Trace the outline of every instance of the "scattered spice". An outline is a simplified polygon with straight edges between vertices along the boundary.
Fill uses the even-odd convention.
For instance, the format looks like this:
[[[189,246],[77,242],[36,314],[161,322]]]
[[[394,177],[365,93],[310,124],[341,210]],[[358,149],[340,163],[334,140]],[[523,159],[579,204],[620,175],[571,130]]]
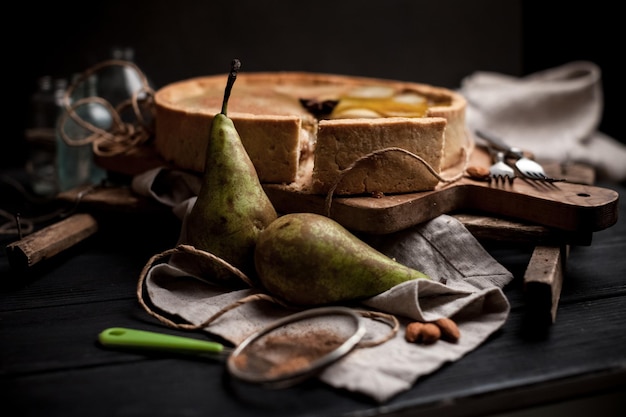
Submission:
[[[346,338],[328,331],[320,330],[311,333],[271,335],[261,339],[246,349],[235,359],[234,363],[237,368],[244,372],[257,374],[269,378],[279,378],[308,369],[312,363],[336,349],[345,342]]]

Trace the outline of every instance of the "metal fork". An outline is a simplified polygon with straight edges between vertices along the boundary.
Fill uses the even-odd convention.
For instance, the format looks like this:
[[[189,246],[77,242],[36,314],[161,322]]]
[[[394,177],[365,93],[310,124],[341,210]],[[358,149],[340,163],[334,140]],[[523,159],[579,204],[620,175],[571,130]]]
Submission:
[[[497,184],[500,182],[504,184],[507,180],[511,185],[515,177],[515,171],[509,165],[504,162],[505,158],[504,152],[500,151],[496,151],[492,153],[494,159],[494,163],[492,165],[489,169],[490,175],[489,179]]]
[[[523,151],[519,148],[509,146],[499,138],[493,135],[480,130],[476,130],[476,134],[498,150],[504,152],[506,156],[510,156],[516,160],[515,165],[520,174],[529,179],[551,182],[555,182],[564,181],[564,179],[553,178],[548,176],[541,165],[535,161],[524,156]]]

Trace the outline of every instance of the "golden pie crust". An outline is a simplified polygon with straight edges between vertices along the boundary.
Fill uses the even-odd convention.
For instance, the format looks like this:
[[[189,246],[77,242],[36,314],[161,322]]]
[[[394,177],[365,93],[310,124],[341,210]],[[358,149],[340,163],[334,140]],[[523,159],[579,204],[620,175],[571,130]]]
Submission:
[[[465,121],[466,101],[461,95],[449,89],[416,83],[373,78],[300,72],[239,73],[229,100],[227,115],[232,119],[262,183],[296,184],[313,193],[326,193],[333,185],[337,195],[372,193],[401,193],[433,189],[439,181],[423,166],[426,162],[435,172],[457,165],[462,157],[466,141]],[[156,117],[155,148],[162,158],[179,168],[202,173],[205,167],[205,155],[212,119],[221,109],[227,73],[178,81],[162,88],[155,93]],[[302,100],[337,101],[361,87],[388,87],[399,93],[409,91],[423,95],[430,102],[424,117],[328,118],[314,114],[302,104]],[[400,148],[419,156],[423,163],[400,152],[381,153],[367,161],[354,165],[359,158],[386,148]],[[341,174],[340,184],[334,184]]]

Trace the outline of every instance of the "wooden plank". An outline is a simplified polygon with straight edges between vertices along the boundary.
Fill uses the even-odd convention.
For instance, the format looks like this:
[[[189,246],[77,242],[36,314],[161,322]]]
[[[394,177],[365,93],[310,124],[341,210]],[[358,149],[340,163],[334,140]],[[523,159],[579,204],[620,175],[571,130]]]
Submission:
[[[592,233],[588,232],[570,232],[529,223],[493,217],[464,213],[453,213],[452,216],[461,221],[468,230],[480,241],[495,241],[525,244],[530,243],[541,245],[559,245],[565,243],[582,246],[587,246],[591,244],[592,238]]]
[[[153,200],[137,194],[130,187],[124,186],[83,186],[62,192],[58,195],[57,199],[76,206],[84,210],[90,210],[100,212],[115,212],[150,213],[167,213],[170,209]]]
[[[543,326],[554,323],[556,319],[557,311],[563,283],[565,265],[569,249],[569,245],[563,245],[559,246],[537,246],[534,250],[524,276],[524,291],[529,315],[532,319],[534,325]]]

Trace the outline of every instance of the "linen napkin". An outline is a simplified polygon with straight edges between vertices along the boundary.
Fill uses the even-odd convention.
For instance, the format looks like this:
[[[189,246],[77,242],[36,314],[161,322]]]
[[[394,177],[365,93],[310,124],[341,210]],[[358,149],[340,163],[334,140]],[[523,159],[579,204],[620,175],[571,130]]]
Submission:
[[[446,363],[458,360],[476,348],[505,323],[511,307],[501,289],[513,279],[512,274],[490,256],[462,223],[449,215],[442,215],[430,221],[392,234],[360,237],[373,247],[402,263],[429,275],[431,280],[408,281],[374,297],[362,301],[358,308],[394,314],[400,322],[400,329],[392,339],[373,347],[360,347],[316,376],[330,386],[364,394],[381,403],[410,388],[421,377],[437,370]],[[152,266],[147,274],[145,284],[149,300],[161,310],[196,325],[202,323],[219,311],[245,297],[257,293],[257,289],[226,290],[205,277],[191,276],[180,263],[160,263]],[[135,177],[132,186],[135,191],[170,206],[182,221],[195,202],[195,192],[199,184],[193,175],[157,168]],[[262,301],[244,304],[224,314],[204,329],[208,332],[222,337],[236,345],[252,333],[293,312],[277,304]],[[443,317],[451,318],[458,324],[461,336],[458,342],[452,343],[441,340],[430,346],[407,342],[404,337],[405,326],[412,321],[432,321]],[[366,340],[379,340],[389,334],[389,327],[364,318],[367,322]]]
[[[626,180],[626,145],[598,130],[604,106],[601,71],[596,64],[586,61],[576,61],[519,78],[494,72],[478,71],[462,79],[459,91],[468,101],[466,124],[471,131],[478,129],[493,133],[509,144],[531,152],[538,158],[554,160],[564,163],[571,162],[585,163],[595,168],[599,178],[620,182]]]

